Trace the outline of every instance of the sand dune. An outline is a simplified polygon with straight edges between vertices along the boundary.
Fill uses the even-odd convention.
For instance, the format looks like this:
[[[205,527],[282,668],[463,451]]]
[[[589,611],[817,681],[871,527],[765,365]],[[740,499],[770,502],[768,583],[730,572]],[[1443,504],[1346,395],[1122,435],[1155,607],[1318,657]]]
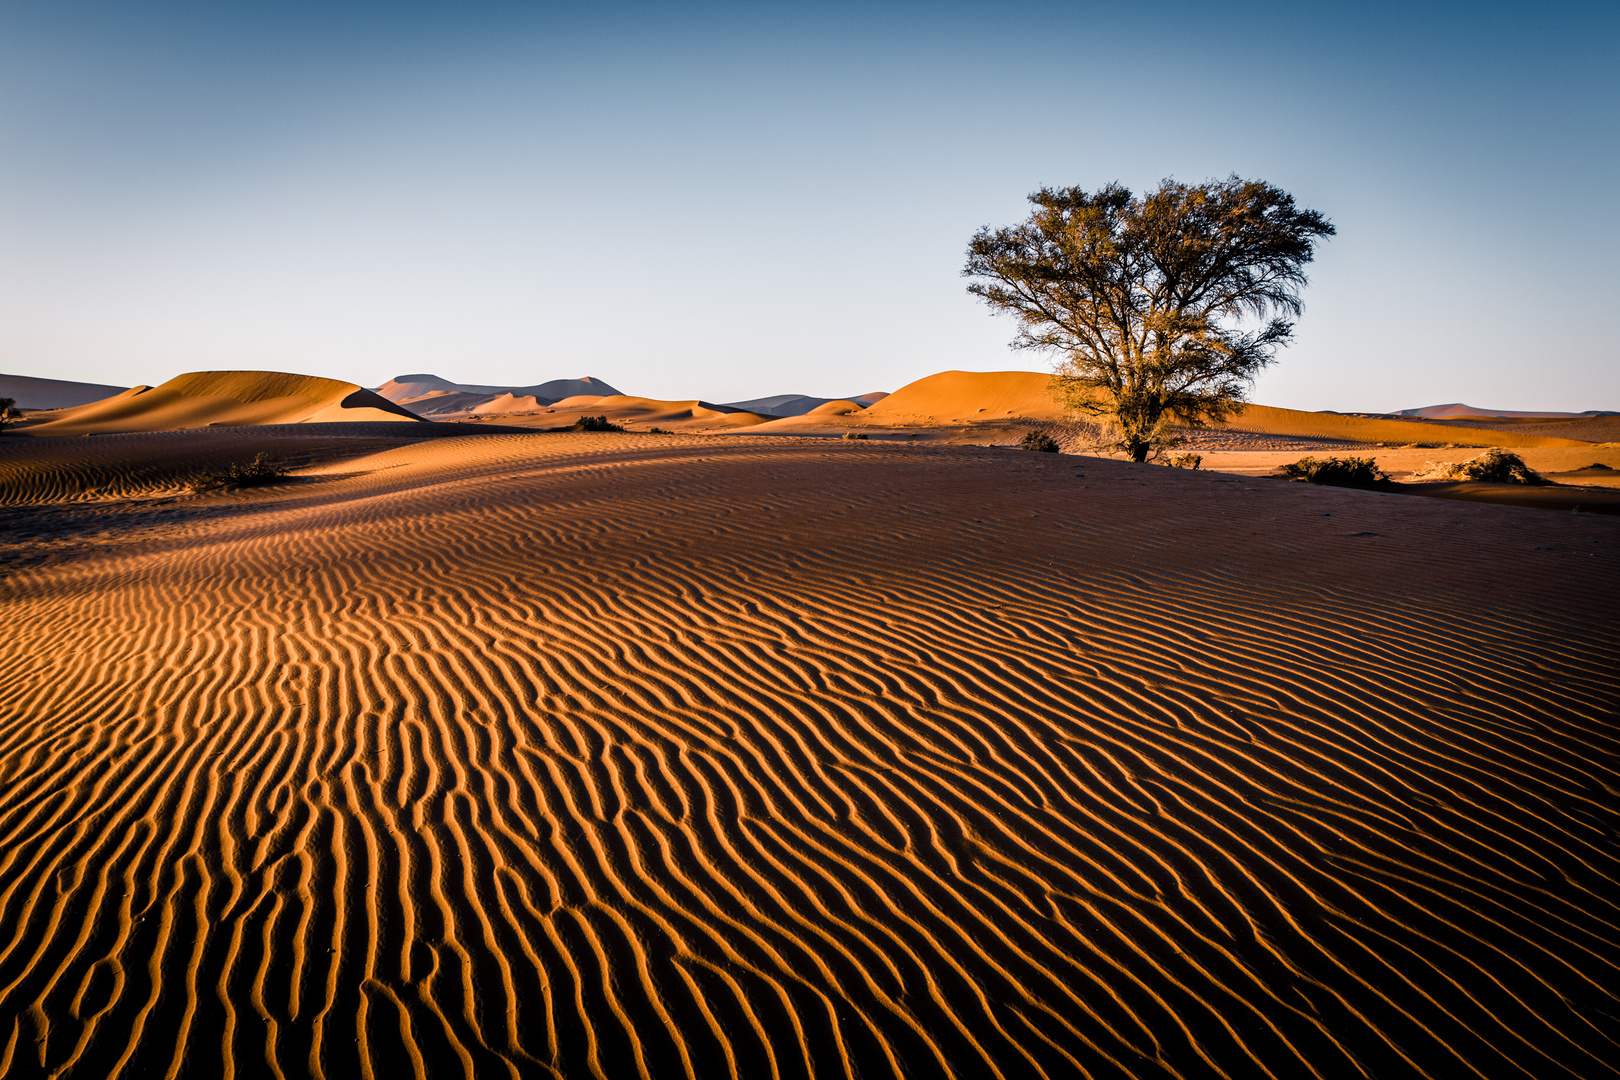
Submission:
[[[1517,429],[1463,427],[1416,421],[1394,420],[1283,409],[1251,404],[1219,428],[1275,434],[1402,444],[1424,442],[1510,447],[1576,447],[1580,440],[1527,433]]]
[[[539,398],[547,404],[566,397],[590,394],[600,396],[620,393],[604,381],[587,376],[577,379],[558,379],[528,386],[508,386],[456,383],[430,374],[398,375],[377,389],[380,395],[397,404],[403,404],[438,394],[456,393],[488,398],[506,395]]]
[[[1047,392],[1051,377],[1044,373],[1019,371],[987,372],[946,371],[929,376],[906,385],[872,405],[866,412],[871,419],[892,422],[965,421],[988,420],[1006,416],[1052,419],[1060,419],[1066,414]]]
[[[301,484],[164,504],[168,519],[118,543],[0,579],[0,1075],[756,1077],[1600,1077],[1620,1063],[1620,623],[1620,530],[1614,521],[990,450],[690,436],[524,434],[441,439],[305,469]],[[114,467],[138,437],[77,443]]]
[[[1048,391],[1049,375],[1037,372],[972,372],[950,371],[928,376],[901,388],[865,412],[868,422],[913,425],[1014,420],[1054,421],[1073,418],[1052,399]],[[1252,404],[1217,428],[1231,431],[1371,443],[1467,443],[1483,446],[1534,447],[1577,446],[1580,440],[1511,430],[1463,428],[1414,421],[1390,420],[1276,408]]]
[[[1528,420],[1564,420],[1618,415],[1614,412],[1599,410],[1589,410],[1582,412],[1542,412],[1484,409],[1460,403],[1448,404],[1396,411],[1395,415],[1431,419]]]
[[[771,421],[770,417],[693,399],[674,401],[625,395],[583,396],[561,400],[550,407],[530,415],[504,416],[500,422],[523,427],[546,428],[566,426],[582,416],[605,416],[614,423],[640,428],[656,427],[687,432],[711,432],[752,427]]]
[[[173,430],[199,427],[307,423],[416,421],[416,416],[356,384],[279,372],[189,372],[155,387],[138,386],[113,397],[56,413],[49,421],[19,429],[25,434],[56,436]]]

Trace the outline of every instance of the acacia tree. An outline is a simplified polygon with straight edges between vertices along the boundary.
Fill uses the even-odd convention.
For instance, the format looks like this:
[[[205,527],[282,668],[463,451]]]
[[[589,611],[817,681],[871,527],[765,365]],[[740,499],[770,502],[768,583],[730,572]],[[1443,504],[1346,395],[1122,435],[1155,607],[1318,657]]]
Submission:
[[[1113,446],[1138,462],[1172,444],[1170,424],[1224,420],[1244,402],[1255,375],[1292,336],[1293,322],[1303,308],[1299,296],[1317,238],[1334,235],[1334,227],[1317,211],[1296,209],[1292,196],[1268,184],[1232,178],[1190,186],[1169,180],[1140,198],[1116,183],[1089,195],[1080,188],[1042,189],[1028,197],[1036,209],[1024,223],[994,230],[986,226],[972,237],[963,276],[975,279],[968,291],[1022,323],[1013,347],[1057,353],[1053,390],[1066,405],[1097,417],[1114,432]]]
[[[15,407],[15,399],[10,397],[0,397],[0,434],[4,434],[5,427],[7,423],[22,416],[22,412]]]

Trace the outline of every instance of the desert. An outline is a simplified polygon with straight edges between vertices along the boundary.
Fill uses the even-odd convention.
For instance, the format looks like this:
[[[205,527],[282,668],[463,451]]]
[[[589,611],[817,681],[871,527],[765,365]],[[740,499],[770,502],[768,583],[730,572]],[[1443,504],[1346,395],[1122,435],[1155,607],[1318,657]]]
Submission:
[[[1615,1072],[1620,743],[1615,736],[1620,531],[1615,516],[1290,483],[1256,472],[1298,449],[1210,451],[1242,463],[1222,472],[1017,449],[1008,431],[1056,421],[1033,394],[1039,372],[932,375],[854,412],[778,418],[610,394],[493,424],[396,417],[356,387],[300,378],[203,372],[138,396],[36,414],[0,438],[4,703],[0,728],[0,1075],[1017,1076],[1600,1076]],[[1392,423],[1257,411],[1244,438],[1438,457],[1442,450],[1379,450]],[[1620,463],[1616,446],[1511,430],[1445,428],[1456,441],[1513,446],[1539,465]],[[192,492],[197,470],[261,453],[288,465],[278,483]],[[567,431],[593,408],[626,421],[624,431]]]
[[[803,3],[229,3],[24,0],[0,12],[0,1080],[1620,1080],[1620,347],[1605,315],[1619,293],[1617,4]]]

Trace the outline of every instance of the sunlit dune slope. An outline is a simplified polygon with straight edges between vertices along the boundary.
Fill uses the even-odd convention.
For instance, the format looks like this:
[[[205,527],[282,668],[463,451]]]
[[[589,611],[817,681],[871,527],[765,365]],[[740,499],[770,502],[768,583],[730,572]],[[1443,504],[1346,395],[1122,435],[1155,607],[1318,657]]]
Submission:
[[[987,422],[1009,419],[1054,420],[1076,418],[1057,404],[1048,392],[1050,378],[1046,373],[1014,371],[994,372],[946,371],[910,383],[870,407],[861,415],[869,422],[916,426],[944,423]],[[1466,428],[1412,421],[1386,420],[1249,405],[1220,427],[1257,433],[1373,443],[1464,442],[1482,446],[1545,447],[1580,445],[1576,440],[1518,431]]]
[[[750,427],[768,422],[771,418],[754,413],[698,400],[671,401],[627,395],[612,395],[597,397],[584,395],[559,401],[552,407],[529,416],[504,417],[501,422],[530,427],[566,426],[581,416],[605,416],[614,423],[646,427],[653,426],[689,432],[718,431],[734,428]]]
[[[319,377],[269,372],[220,371],[183,374],[156,387],[136,387],[115,396],[58,413],[48,422],[21,429],[25,434],[59,436],[246,425],[419,420],[414,414],[357,385]]]
[[[1579,440],[1524,433],[1507,424],[1504,429],[1464,427],[1416,421],[1392,420],[1284,409],[1251,404],[1219,427],[1260,433],[1399,444],[1425,442],[1510,447],[1572,447],[1580,445]]]
[[[299,484],[192,500],[152,537],[0,578],[0,1075],[738,1077],[1602,1077],[1616,1074],[1620,1041],[1620,623],[1620,529],[1610,519],[1353,492],[1033,453],[766,438],[524,434],[442,439],[304,471]]]
[[[1048,393],[1050,377],[1045,373],[1018,371],[988,372],[945,371],[923,378],[904,386],[871,405],[862,415],[881,422],[925,424],[931,421],[964,421],[1001,419],[1009,415],[1020,417],[1058,419],[1066,414]]]

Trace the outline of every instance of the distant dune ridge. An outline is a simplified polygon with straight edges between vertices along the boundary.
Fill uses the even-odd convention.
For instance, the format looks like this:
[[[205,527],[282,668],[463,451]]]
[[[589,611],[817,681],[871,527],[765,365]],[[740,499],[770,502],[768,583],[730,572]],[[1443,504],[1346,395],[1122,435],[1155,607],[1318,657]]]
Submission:
[[[15,400],[17,408],[27,410],[50,410],[73,407],[104,399],[126,391],[125,387],[14,375],[0,374],[0,397],[10,397]]]
[[[1599,410],[1589,410],[1581,412],[1536,412],[1483,409],[1460,403],[1454,403],[1398,411],[1392,415],[1438,419],[1469,418],[1509,419],[1534,419],[1558,420],[1616,416],[1620,414],[1613,411]]]
[[[785,394],[720,405],[700,399],[666,400],[623,394],[597,378],[560,379],[525,387],[454,383],[430,374],[400,375],[374,393],[351,384],[305,376],[258,372],[192,373],[155,388],[138,387],[103,400],[61,411],[22,429],[41,436],[173,429],[221,424],[273,424],[335,420],[423,419],[490,422],[532,428],[566,427],[584,415],[600,415],[639,430],[655,427],[690,432],[746,431],[761,434],[839,435],[853,429],[888,429],[914,437],[971,441],[974,437],[1001,439],[1018,424],[1058,424],[1083,419],[1053,400],[1047,373],[1024,371],[946,371],[920,378],[892,393],[874,392],[842,399]],[[1256,436],[1350,444],[1496,446],[1522,448],[1571,448],[1620,438],[1620,417],[1608,413],[1484,415],[1464,405],[1434,406],[1398,417],[1299,411],[1252,404],[1205,432],[1228,433],[1247,445]]]
[[[64,436],[144,431],[164,431],[199,427],[310,423],[400,421],[421,422],[417,416],[357,384],[317,377],[273,372],[228,371],[186,373],[155,387],[138,386],[103,400],[61,411],[42,423],[22,428],[22,433],[39,436]]]
[[[85,507],[77,550],[58,547],[73,508],[5,510],[0,549],[0,1076],[489,1077],[1291,1080],[1618,1076],[1620,1036],[1620,623],[1620,523],[1584,515],[1458,504],[983,447],[693,435],[445,434],[452,425],[389,425],[443,437],[310,464],[287,486],[155,503],[113,536],[117,504]],[[73,440],[0,439],[0,461],[43,491],[72,453],[106,484],[178,446],[328,446],[335,426],[176,432]],[[56,530],[30,549],[15,526]]]
[[[781,418],[809,414],[830,405],[845,407],[865,408],[888,396],[886,392],[873,392],[841,398],[825,398],[803,395],[787,394],[727,403],[728,407],[762,415]]]
[[[554,380],[529,386],[504,386],[455,383],[431,374],[399,375],[377,389],[379,395],[424,417],[444,419],[497,414],[533,412],[570,397],[599,397],[618,394],[617,390],[601,380],[590,377]]]

